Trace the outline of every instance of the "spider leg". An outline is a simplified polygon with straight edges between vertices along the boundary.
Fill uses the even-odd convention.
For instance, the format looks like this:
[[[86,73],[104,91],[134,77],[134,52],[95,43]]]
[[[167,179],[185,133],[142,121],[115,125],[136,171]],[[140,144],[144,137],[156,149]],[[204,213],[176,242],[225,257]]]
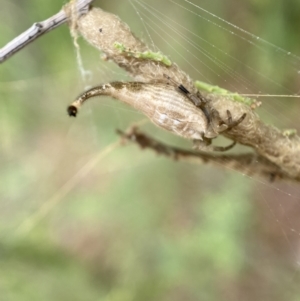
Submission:
[[[205,107],[206,102],[207,102],[205,98],[201,95],[199,91],[198,90],[197,94],[193,94],[188,91],[186,94],[190,101],[197,107],[203,110]],[[179,89],[182,91],[180,88],[181,84],[179,87]]]
[[[217,124],[217,126],[212,124],[213,128],[218,134],[228,130],[230,130],[239,124],[245,119],[246,115],[246,113],[243,114],[238,120],[234,121],[233,121],[231,112],[228,110],[226,111],[227,115],[227,123],[226,123],[223,121],[221,121],[221,124]],[[216,110],[212,109],[211,113],[212,117],[212,120],[217,120],[217,121],[215,123],[221,118],[218,116],[218,112],[215,113]],[[206,135],[207,138],[213,138],[211,137],[210,137]]]
[[[226,110],[227,116],[227,121],[230,126],[233,122],[232,115],[230,111],[228,110]]]
[[[209,126],[209,127],[202,141],[200,140],[194,140],[194,147],[202,151],[217,151],[221,152],[226,151],[234,147],[236,143],[235,141],[229,145],[224,147],[220,146],[215,146],[211,145],[212,141],[212,139],[216,137],[220,133],[231,129],[239,124],[245,119],[246,115],[246,113],[243,114],[238,120],[234,121],[233,121],[231,113],[229,110],[226,111],[227,115],[227,122],[226,124],[223,120],[221,124],[220,125],[220,118],[219,114],[216,110],[212,109],[210,113]]]
[[[203,106],[207,101],[201,94],[199,91],[195,94],[191,93],[183,84],[180,84],[178,83],[169,76],[165,74],[164,73],[164,77],[165,77],[177,87],[179,91],[186,95],[189,100],[197,107],[201,108],[201,110]]]
[[[194,140],[194,148],[201,151],[208,152],[222,152],[227,151],[234,147],[236,144],[236,142],[235,141],[229,145],[227,146],[217,146],[211,145],[213,139],[205,138],[205,136],[203,140]]]
[[[229,130],[241,123],[245,118],[246,117],[246,113],[244,113],[238,120],[234,121],[233,121],[231,113],[228,109],[226,112],[227,114],[227,118],[228,126],[227,130]]]
[[[233,141],[232,143],[227,146],[212,146],[213,150],[213,151],[222,152],[227,151],[231,149],[236,145],[236,141]]]
[[[205,135],[206,138],[213,138],[217,137],[219,133],[224,131],[228,129],[228,125],[224,122],[222,120],[217,110],[213,109],[211,109],[209,110],[205,105],[203,109],[202,109],[207,118],[208,122],[208,127],[207,131]]]

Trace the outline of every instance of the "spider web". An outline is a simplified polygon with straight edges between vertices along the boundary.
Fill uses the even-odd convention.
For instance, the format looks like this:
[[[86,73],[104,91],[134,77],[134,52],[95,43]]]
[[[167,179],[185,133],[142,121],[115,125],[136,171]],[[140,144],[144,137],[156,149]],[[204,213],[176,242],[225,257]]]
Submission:
[[[143,291],[142,299],[153,295],[145,290],[146,282],[159,299],[187,300],[266,300],[297,300],[299,294],[300,186],[294,183],[270,181],[255,176],[251,177],[224,168],[176,162],[157,156],[150,151],[142,151],[134,145],[122,147],[117,144],[116,128],[125,129],[131,124],[144,118],[141,114],[126,106],[107,98],[94,100],[87,103],[76,120],[69,120],[64,109],[82,90],[99,83],[130,79],[125,73],[110,62],[99,60],[99,53],[81,43],[82,64],[90,73],[79,80],[75,54],[69,62],[53,70],[49,66],[68,59],[72,50],[60,53],[41,74],[31,53],[24,54],[30,61],[21,66],[30,72],[5,82],[2,77],[1,92],[4,99],[14,99],[16,106],[4,101],[1,117],[3,164],[5,171],[2,175],[4,201],[1,206],[2,237],[11,236],[26,239],[49,235],[65,250],[94,264],[98,261],[97,271],[110,280],[109,285],[101,278],[100,285],[106,293],[137,296],[138,289]],[[272,15],[278,13],[279,9],[268,7],[270,19],[259,19],[258,6],[234,0],[229,2],[185,0],[147,1],[127,0],[101,3],[101,7],[117,14],[144,40],[155,50],[166,54],[193,78],[242,94],[250,94],[264,102],[258,113],[263,120],[281,129],[298,128],[300,58],[299,45],[292,45],[288,39],[276,41],[283,15],[274,26]],[[158,129],[149,123],[141,128],[152,136],[172,145],[189,148],[191,144]],[[15,68],[15,61],[8,61],[5,71]],[[248,152],[247,147],[237,146],[234,152]],[[49,45],[57,40],[54,33],[47,41]],[[220,138],[214,144],[228,143]],[[23,123],[15,122],[19,117]]]
[[[165,5],[169,5],[171,13],[145,1],[135,1],[130,2],[150,36],[149,41],[154,40],[163,53],[170,53],[185,66],[192,77],[208,83],[212,83],[243,95],[251,95],[263,101],[263,106],[258,111],[262,118],[281,128],[294,128],[299,108],[299,77],[300,57],[285,49],[234,24],[236,20],[243,26],[247,25],[238,15],[243,13],[235,9],[236,14],[227,13],[234,21],[229,21],[217,16],[213,10],[221,12],[212,5],[198,1],[168,1]],[[300,225],[298,220],[300,195],[299,186],[288,183],[270,183],[266,180],[242,175],[235,175],[235,181],[221,184],[215,174],[218,170],[208,171],[210,182],[207,194],[220,190],[219,185],[223,186],[223,194],[215,197],[214,209],[207,211],[208,217],[203,213],[205,219],[211,220],[217,225],[214,230],[219,233],[223,225],[218,219],[223,219],[223,208],[232,208],[229,224],[240,214],[236,206],[236,202],[242,202],[242,206],[253,213],[245,217],[251,230],[244,232],[243,237],[246,241],[242,252],[245,256],[243,266],[249,268],[249,275],[258,274],[256,279],[247,280],[247,284],[254,289],[260,285],[261,293],[246,292],[247,300],[277,298],[272,295],[277,284],[282,286],[285,277],[289,278],[281,292],[278,300],[287,296],[286,291],[294,288],[298,278]],[[212,200],[204,196],[208,181],[201,183],[204,171],[196,171],[194,166],[184,170],[180,185],[186,186],[186,193],[199,195],[199,201],[205,205]],[[225,248],[227,238],[223,237],[217,240],[221,249]],[[246,185],[247,189],[239,194],[238,185]],[[209,242],[214,246],[216,233],[207,232],[213,236]],[[243,281],[234,287],[239,291],[245,293],[242,289]],[[187,23],[186,19],[196,23],[197,27]],[[239,226],[243,228],[245,225],[241,218]],[[224,4],[218,4],[226,11]],[[295,82],[285,80],[285,76]],[[229,170],[223,174],[233,174]],[[259,35],[265,32],[258,29]],[[286,275],[277,278],[276,274]],[[227,193],[228,189],[236,193]],[[272,277],[267,274],[270,269]],[[231,5],[239,6],[238,2]],[[214,261],[219,256],[213,257]]]

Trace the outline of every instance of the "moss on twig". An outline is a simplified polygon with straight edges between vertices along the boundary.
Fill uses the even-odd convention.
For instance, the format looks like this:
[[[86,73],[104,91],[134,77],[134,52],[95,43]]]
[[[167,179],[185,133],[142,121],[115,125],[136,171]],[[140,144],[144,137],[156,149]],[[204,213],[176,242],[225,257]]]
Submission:
[[[232,99],[231,100],[245,104],[249,106],[253,109],[258,108],[261,104],[261,102],[251,98],[247,97],[245,97],[237,93],[233,93],[223,88],[218,87],[220,86],[211,85],[201,81],[195,81],[195,85],[197,89],[210,93],[215,94],[221,95],[228,96]]]
[[[147,59],[159,62],[161,62],[165,65],[167,66],[171,66],[172,64],[171,60],[160,52],[144,51],[145,52],[133,51],[129,48],[125,47],[122,43],[116,42],[114,44],[114,47],[120,51],[120,52],[133,57],[140,59]]]

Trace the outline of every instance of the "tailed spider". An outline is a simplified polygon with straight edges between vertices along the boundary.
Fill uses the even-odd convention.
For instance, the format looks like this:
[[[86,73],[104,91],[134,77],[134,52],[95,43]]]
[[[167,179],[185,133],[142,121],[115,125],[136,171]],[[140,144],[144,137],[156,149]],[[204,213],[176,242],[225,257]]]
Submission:
[[[187,139],[193,140],[195,148],[204,151],[224,151],[228,150],[234,146],[235,142],[228,146],[224,147],[212,146],[211,143],[212,139],[216,138],[219,134],[236,126],[244,120],[246,114],[243,114],[238,120],[233,121],[230,111],[227,109],[227,122],[223,121],[216,110],[211,107],[208,100],[203,97],[199,91],[195,94],[190,93],[182,84],[178,84],[167,75],[167,81],[159,82],[114,82],[101,85],[88,90],[80,95],[67,109],[69,116],[76,116],[79,108],[85,101],[92,97],[106,95],[120,100],[126,103],[145,114],[153,123],[162,128],[177,135]],[[174,83],[171,86],[170,82]]]

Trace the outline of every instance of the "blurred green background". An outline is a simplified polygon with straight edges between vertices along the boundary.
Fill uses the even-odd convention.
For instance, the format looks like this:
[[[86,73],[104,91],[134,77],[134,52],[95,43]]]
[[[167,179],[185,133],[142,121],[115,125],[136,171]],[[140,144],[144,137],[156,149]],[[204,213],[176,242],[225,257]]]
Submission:
[[[84,42],[80,42],[84,67],[91,72],[85,83],[79,73],[75,51],[68,27],[64,25],[34,42],[0,66],[0,138],[0,301],[29,300],[106,300],[113,301],[146,300],[300,300],[299,275],[300,187],[290,183],[273,183],[220,168],[177,163],[131,145],[117,148],[102,158],[103,150],[118,139],[115,133],[116,128],[124,129],[132,123],[143,118],[139,113],[111,99],[94,100],[87,104],[76,119],[70,119],[66,113],[66,106],[89,85],[127,78],[125,73],[110,62],[103,62],[98,52]],[[241,38],[231,33],[232,28],[183,1],[151,1],[148,11],[135,2],[111,0],[107,1],[94,1],[94,5],[119,15],[139,37],[160,49],[194,78],[244,93],[293,94],[299,92],[299,53],[300,2],[295,0],[200,1],[194,0],[196,4],[268,41],[294,53],[295,57],[266,43],[254,43],[250,36],[239,32]],[[35,22],[43,20],[57,12],[65,1],[1,1],[0,20],[0,48]],[[265,99],[259,112],[264,120],[281,128],[298,128],[299,99]],[[168,142],[187,147],[191,145],[148,125],[145,130]],[[212,60],[202,51],[202,46],[212,56]],[[247,151],[241,147],[236,152]],[[227,67],[216,64],[217,60]]]

